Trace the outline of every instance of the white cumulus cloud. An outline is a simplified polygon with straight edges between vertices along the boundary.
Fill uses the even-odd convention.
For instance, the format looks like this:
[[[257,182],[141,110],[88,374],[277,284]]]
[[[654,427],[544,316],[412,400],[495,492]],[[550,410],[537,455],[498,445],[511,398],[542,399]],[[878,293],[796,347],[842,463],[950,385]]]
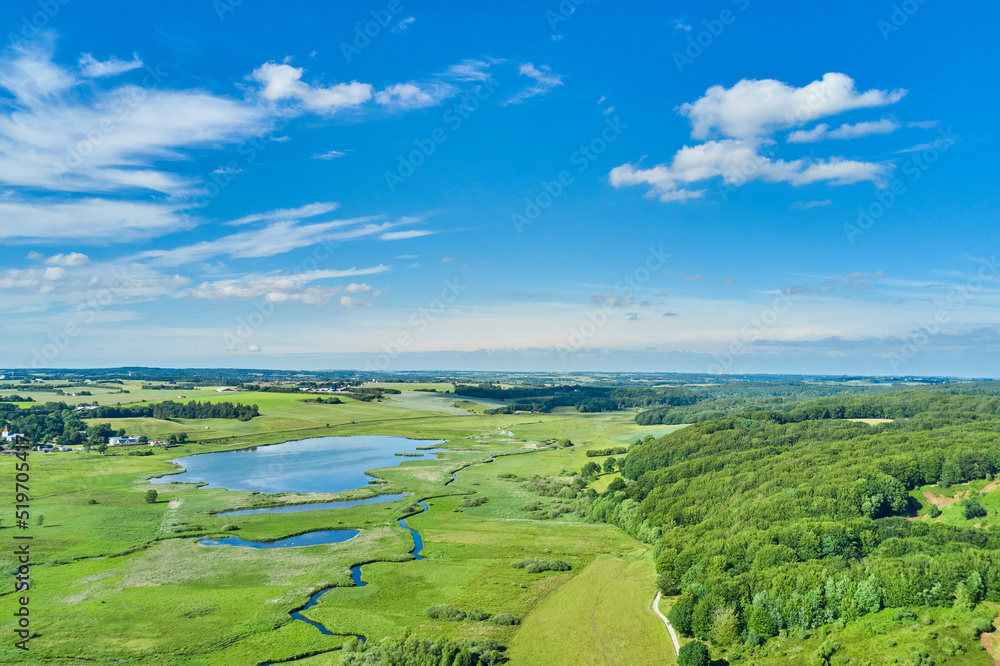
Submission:
[[[253,71],[250,78],[262,85],[260,94],[264,99],[274,102],[285,100],[295,100],[309,110],[328,114],[332,114],[340,110],[358,107],[371,99],[373,94],[373,88],[370,84],[354,81],[347,83],[340,83],[329,86],[311,85],[302,81],[305,70],[288,64],[271,61],[262,65]]]
[[[820,79],[798,88],[775,80],[742,80],[731,87],[711,86],[699,100],[681,105],[677,112],[690,120],[692,138],[702,142],[680,148],[669,162],[642,169],[636,164],[623,164],[610,171],[610,183],[616,187],[646,185],[650,187],[648,195],[665,202],[682,201],[703,197],[707,190],[696,185],[720,176],[725,184],[738,186],[754,180],[774,183],[783,182],[797,186],[815,183],[842,185],[868,181],[882,186],[891,172],[892,164],[860,161],[837,156],[822,158],[775,159],[764,149],[776,145],[774,136],[778,131],[803,125],[821,118],[854,109],[878,107],[894,103],[905,95],[905,90],[870,90],[859,93],[852,78],[840,73],[828,73]],[[791,136],[789,142],[819,141],[823,138],[848,138],[892,131],[899,125],[893,120],[843,125],[832,131],[826,124]]]

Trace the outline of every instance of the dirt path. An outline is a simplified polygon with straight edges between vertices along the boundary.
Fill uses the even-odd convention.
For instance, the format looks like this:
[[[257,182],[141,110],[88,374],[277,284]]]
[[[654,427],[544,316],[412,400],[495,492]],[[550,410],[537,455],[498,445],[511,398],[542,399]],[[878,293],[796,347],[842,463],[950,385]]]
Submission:
[[[963,491],[959,491],[955,493],[954,497],[950,498],[936,495],[929,491],[924,491],[924,496],[927,500],[927,501],[941,509],[942,509],[963,499]],[[969,491],[964,491],[965,498],[969,497]]]
[[[605,585],[598,593],[591,611],[591,618],[592,629],[595,635],[597,636],[602,653],[608,663],[617,666],[617,663],[608,654],[602,637],[597,625],[597,622],[595,617],[598,605],[599,605],[601,595],[607,585]]]
[[[679,641],[674,629],[666,617],[660,611],[658,605],[662,595],[658,590],[657,594],[652,603],[652,610],[658,615],[665,625],[669,633],[676,652],[679,654],[680,646]]]

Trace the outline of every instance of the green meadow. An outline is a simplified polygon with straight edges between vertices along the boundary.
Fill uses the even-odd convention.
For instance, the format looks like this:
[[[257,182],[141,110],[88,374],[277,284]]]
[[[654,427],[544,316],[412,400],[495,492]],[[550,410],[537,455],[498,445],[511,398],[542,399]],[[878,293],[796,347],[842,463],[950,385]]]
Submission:
[[[138,458],[113,447],[104,456],[83,452],[31,454],[32,630],[30,657],[6,641],[0,647],[0,663],[61,664],[258,664],[316,654],[302,664],[340,663],[337,651],[351,633],[374,639],[413,633],[461,638],[490,637],[509,647],[513,663],[532,663],[528,657],[554,625],[567,632],[562,663],[588,663],[601,643],[635,664],[673,663],[665,629],[649,608],[656,586],[649,550],[616,527],[588,522],[568,509],[572,502],[534,492],[532,477],[561,478],[592,460],[584,451],[631,441],[649,429],[634,425],[631,414],[579,414],[565,409],[552,414],[494,415],[454,407],[455,396],[408,390],[409,408],[394,401],[311,405],[303,395],[279,393],[217,393],[201,396],[187,390],[186,397],[257,404],[263,415],[248,422],[218,419],[113,419],[111,427],[153,439],[185,431],[191,441]],[[444,441],[432,459],[401,460],[399,465],[372,471],[382,481],[340,494],[263,494],[149,481],[177,470],[171,458],[319,436],[363,434],[395,435]],[[361,530],[359,535],[344,543],[271,550],[199,545],[199,538],[233,536],[261,542],[330,528]],[[412,493],[396,502],[297,513],[217,516],[234,509],[371,497],[383,493]],[[438,604],[514,615],[520,625],[433,620],[423,611]],[[564,560],[572,569],[532,574],[509,565],[522,557]],[[332,587],[306,615],[339,636],[327,636],[288,615],[320,590]],[[412,536],[396,523],[402,517],[424,537],[423,560],[414,560]],[[2,477],[8,488],[13,483],[14,460],[3,460]],[[349,569],[361,563],[365,587],[353,587]],[[1,572],[10,577],[16,565],[5,557]],[[553,441],[572,438],[571,448],[554,448]],[[0,535],[16,531],[4,515]],[[156,503],[144,501],[148,489],[158,490]],[[10,637],[11,619],[3,618],[0,629]],[[130,393],[115,396],[152,400],[156,397]],[[656,645],[652,653],[628,646]],[[594,586],[601,585],[600,599],[590,597]],[[429,511],[419,511],[418,500],[426,500]]]

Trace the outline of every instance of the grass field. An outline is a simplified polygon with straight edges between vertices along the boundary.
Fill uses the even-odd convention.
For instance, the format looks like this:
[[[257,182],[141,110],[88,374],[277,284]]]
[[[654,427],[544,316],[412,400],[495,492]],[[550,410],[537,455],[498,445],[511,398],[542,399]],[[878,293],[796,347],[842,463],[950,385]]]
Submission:
[[[512,642],[509,655],[513,663],[530,663],[541,654],[546,655],[545,662],[551,666],[617,665],[670,665],[676,663],[676,655],[663,622],[648,608],[655,593],[655,575],[650,555],[641,549],[622,557],[600,556],[588,565],[579,575],[550,595],[528,616],[527,620]]]
[[[392,403],[346,401],[339,405],[308,404],[296,393],[215,393],[202,398],[260,405],[263,415],[250,421],[115,419],[111,426],[155,438],[186,431],[192,442],[137,458],[112,448],[107,455],[75,453],[31,454],[32,603],[34,637],[30,659],[6,642],[0,645],[0,663],[67,664],[117,661],[122,664],[256,664],[327,651],[302,663],[335,663],[342,638],[326,636],[287,615],[320,589],[339,585],[307,613],[337,633],[362,633],[374,639],[401,634],[407,627],[428,635],[490,636],[510,646],[530,644],[549,621],[547,601],[584,575],[619,579],[596,608],[575,631],[602,636],[609,654],[624,650],[620,663],[642,663],[626,646],[665,638],[648,606],[655,591],[651,564],[639,544],[612,526],[588,524],[571,512],[547,521],[532,519],[523,507],[537,501],[550,511],[564,500],[535,495],[524,482],[534,476],[560,476],[584,466],[587,448],[617,444],[615,437],[641,431],[626,414],[487,415],[462,410],[462,415],[400,407]],[[152,486],[148,479],[174,470],[168,458],[318,436],[375,434],[446,440],[434,459],[407,461],[375,472],[385,483],[335,495],[264,495],[174,483]],[[321,529],[360,529],[360,536],[340,544],[268,551],[199,545],[193,537],[228,534],[252,540],[270,540]],[[215,516],[218,512],[269,505],[364,497],[377,493],[414,493],[398,502],[280,515]],[[422,610],[438,603],[512,613],[525,621],[518,628],[475,622],[450,623],[428,619]],[[528,556],[564,559],[572,571],[531,574],[509,566],[513,560]],[[425,560],[413,561],[411,536],[395,522],[423,497],[431,510],[407,518],[409,525],[423,534]],[[565,645],[567,663],[589,663],[592,644]],[[367,587],[350,588],[349,566],[378,560],[362,568]],[[577,446],[555,450],[546,442],[570,436]],[[487,498],[481,506],[461,506],[468,495]],[[143,494],[153,487],[160,493],[157,503],[146,504]],[[446,396],[411,391],[416,400],[432,401]],[[0,478],[10,485],[13,464],[3,466]],[[13,574],[13,560],[3,559],[0,574]],[[11,622],[4,616],[0,630],[9,633]],[[12,530],[4,520],[0,533],[9,536]]]

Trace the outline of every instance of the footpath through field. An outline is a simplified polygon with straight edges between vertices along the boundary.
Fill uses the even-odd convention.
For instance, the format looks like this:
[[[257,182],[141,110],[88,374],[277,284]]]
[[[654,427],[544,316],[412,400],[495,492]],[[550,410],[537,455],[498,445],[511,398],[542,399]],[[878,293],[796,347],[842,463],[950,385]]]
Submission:
[[[674,629],[668,620],[659,609],[659,602],[663,593],[658,591],[652,603],[652,608],[666,626],[674,646],[675,652],[679,654],[680,644]]]

